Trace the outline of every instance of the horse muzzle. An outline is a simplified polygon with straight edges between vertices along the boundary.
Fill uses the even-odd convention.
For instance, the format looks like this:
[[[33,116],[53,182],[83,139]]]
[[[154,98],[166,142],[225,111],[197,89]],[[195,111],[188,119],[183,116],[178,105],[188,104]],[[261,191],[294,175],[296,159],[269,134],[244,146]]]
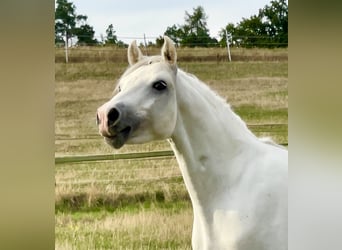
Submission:
[[[125,106],[121,104],[117,104],[115,107],[109,108],[107,103],[98,108],[96,120],[99,129],[99,133],[104,137],[106,142],[110,145],[117,149],[121,148],[126,142],[129,138],[134,128],[137,127],[138,119],[132,117]]]

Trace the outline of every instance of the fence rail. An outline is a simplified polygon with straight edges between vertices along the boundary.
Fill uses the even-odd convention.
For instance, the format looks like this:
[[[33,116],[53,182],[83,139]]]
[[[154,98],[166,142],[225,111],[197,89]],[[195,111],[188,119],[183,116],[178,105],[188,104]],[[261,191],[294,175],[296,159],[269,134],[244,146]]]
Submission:
[[[288,124],[284,123],[277,123],[275,124],[247,124],[248,128],[255,132],[270,132],[287,131],[287,128]],[[95,140],[102,139],[102,137],[97,133],[94,133],[90,134],[85,134],[81,136],[73,137],[68,134],[55,134],[55,140],[61,140],[59,141],[68,140]]]
[[[65,156],[55,157],[55,164],[72,163],[82,162],[99,161],[108,161],[128,159],[150,158],[161,157],[170,157],[174,156],[173,151],[169,150],[162,151],[145,152],[131,153],[113,154],[91,155],[85,155]],[[256,132],[279,132],[287,131],[288,124],[281,123],[277,124],[250,124],[246,125],[253,131]],[[91,134],[85,135],[81,137],[71,137],[66,134],[56,134],[55,137],[56,140],[69,140],[98,139],[102,138],[97,134]],[[288,146],[287,142],[278,145]]]
[[[270,45],[287,46],[289,42],[283,41],[284,42],[276,41],[274,37],[265,35],[261,36],[238,35],[230,36],[229,40],[231,44],[241,42],[244,40],[253,39],[253,45]],[[157,39],[163,39],[162,35],[156,36],[144,36],[116,36],[116,41],[115,45],[122,46],[127,46],[131,41],[135,40],[139,43],[144,46],[157,46]],[[68,47],[78,46],[82,46],[82,43],[78,44],[78,40],[77,37],[84,38],[89,38],[94,41],[87,43],[93,46],[101,46],[106,45],[106,41],[110,40],[110,37],[103,35],[98,36],[86,35],[79,35],[69,38]],[[226,46],[226,40],[225,36],[212,36],[211,42],[203,42],[187,43],[186,46],[209,46],[207,45],[216,46]],[[65,41],[64,43],[65,36],[59,42],[55,43],[55,47],[64,47]],[[209,37],[206,36],[197,36],[198,39],[203,41]],[[180,38],[177,39],[177,45],[181,42]],[[257,38],[261,41],[256,42]],[[222,40],[224,42],[219,42]]]
[[[138,184],[148,183],[155,182],[162,182],[160,181],[167,182],[178,181],[182,179],[182,175],[181,174],[177,174],[175,175],[171,175],[167,176],[159,177],[141,178],[120,180],[118,178],[117,180],[113,179],[105,179],[87,180],[67,181],[58,181],[57,183],[60,185],[65,185],[69,184],[76,185],[87,185],[96,183],[99,184],[106,184],[115,183],[116,186],[121,186],[121,185],[126,187],[130,185],[135,186]]]
[[[169,150],[170,151],[159,151],[149,152],[129,153],[117,154],[95,155],[76,156],[72,156],[56,157],[55,160],[55,164],[70,163],[79,162],[100,161],[116,160],[129,159],[149,158],[174,156],[174,155],[173,151]]]
[[[158,151],[148,152],[130,153],[116,154],[96,155],[74,156],[55,157],[55,164],[72,163],[80,162],[99,161],[103,161],[129,159],[151,158],[160,157],[170,157],[174,156],[174,152],[170,150],[168,151]],[[287,146],[288,146],[288,143],[282,143],[278,145]]]

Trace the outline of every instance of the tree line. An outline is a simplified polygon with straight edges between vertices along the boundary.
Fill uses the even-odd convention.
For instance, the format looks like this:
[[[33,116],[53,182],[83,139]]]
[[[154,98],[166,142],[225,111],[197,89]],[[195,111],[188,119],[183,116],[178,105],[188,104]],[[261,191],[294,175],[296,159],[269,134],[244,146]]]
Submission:
[[[286,0],[272,0],[269,5],[264,6],[258,13],[248,18],[244,18],[236,24],[232,23],[228,23],[219,33],[219,39],[210,36],[209,30],[207,26],[207,16],[203,7],[199,6],[194,8],[192,13],[185,11],[184,25],[175,24],[166,28],[164,34],[169,36],[178,46],[197,47],[207,47],[226,46],[227,36],[232,46],[247,47],[265,47],[269,48],[280,47],[288,47],[288,5]],[[87,23],[87,15],[76,15],[76,6],[67,0],[57,0],[55,11],[55,44],[70,45],[71,38],[77,38],[76,45],[85,45],[89,46],[96,45],[105,45],[128,46],[123,42],[118,39],[113,24],[109,24],[106,30],[106,36],[101,35],[101,42],[94,38],[95,32],[92,26]],[[154,45],[151,41],[149,46],[161,46],[163,42],[163,37],[159,36],[156,40]]]

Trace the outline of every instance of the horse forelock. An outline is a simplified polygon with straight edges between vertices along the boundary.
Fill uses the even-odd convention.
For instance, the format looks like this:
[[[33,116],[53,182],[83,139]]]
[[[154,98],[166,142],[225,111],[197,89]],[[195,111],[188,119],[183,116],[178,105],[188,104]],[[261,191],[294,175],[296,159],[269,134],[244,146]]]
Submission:
[[[163,61],[161,56],[144,56],[143,58],[133,65],[128,68],[127,69],[122,76],[123,77],[128,75],[132,73],[143,66],[145,66],[154,63]]]

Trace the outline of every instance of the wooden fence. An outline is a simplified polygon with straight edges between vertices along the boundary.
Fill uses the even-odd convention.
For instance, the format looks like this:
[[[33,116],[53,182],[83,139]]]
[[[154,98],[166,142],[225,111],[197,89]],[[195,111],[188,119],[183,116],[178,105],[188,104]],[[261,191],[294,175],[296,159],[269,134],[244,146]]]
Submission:
[[[110,154],[98,155],[93,155],[71,156],[67,156],[55,157],[55,164],[72,163],[79,162],[102,161],[116,160],[129,159],[150,158],[161,157],[167,157],[174,156],[173,151],[169,150],[164,151],[143,152],[135,153]],[[287,132],[287,124],[251,124],[247,126],[255,132]],[[88,135],[83,138],[70,138],[66,135],[55,135],[60,140],[87,139],[94,139],[99,138],[99,135]],[[288,142],[284,143],[279,144],[283,146],[288,146]]]

